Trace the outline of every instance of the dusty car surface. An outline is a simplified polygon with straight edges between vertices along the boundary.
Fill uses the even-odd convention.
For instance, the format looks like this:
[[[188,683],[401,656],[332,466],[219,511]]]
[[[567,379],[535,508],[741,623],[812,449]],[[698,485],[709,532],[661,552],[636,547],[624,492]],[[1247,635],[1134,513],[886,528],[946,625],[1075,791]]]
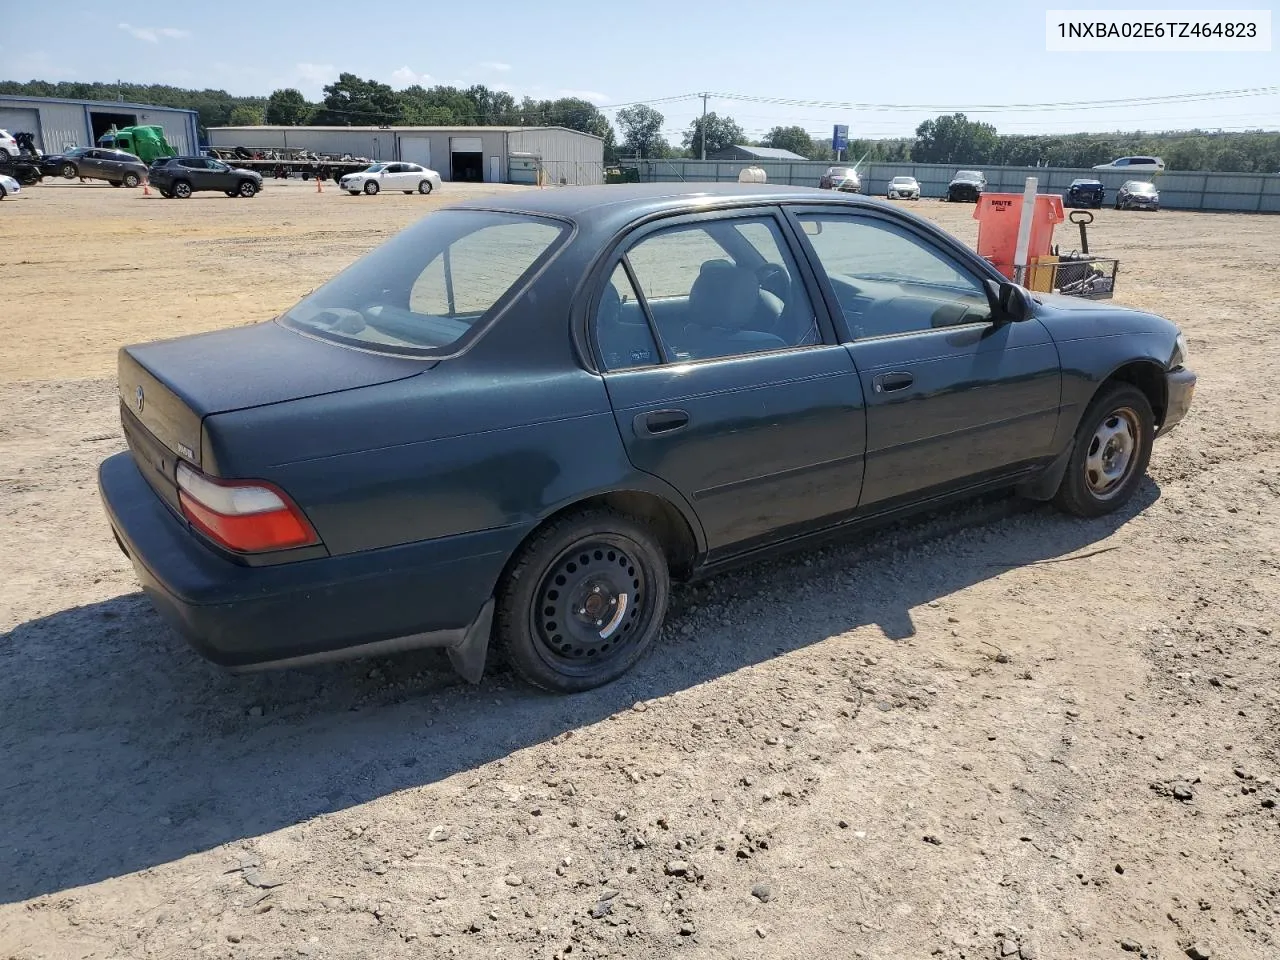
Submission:
[[[462,676],[478,681],[492,639],[526,680],[553,691],[588,690],[630,669],[661,630],[671,578],[687,579],[822,535],[992,489],[1011,488],[1086,518],[1121,508],[1141,483],[1155,440],[1185,417],[1195,384],[1176,325],[1150,313],[1023,290],[946,232],[886,202],[815,189],[737,184],[585,187],[482,198],[428,214],[272,321],[121,349],[119,353],[120,415],[129,450],[102,462],[98,484],[114,533],[158,609],[210,659],[235,668],[299,663],[421,646],[443,647]]]

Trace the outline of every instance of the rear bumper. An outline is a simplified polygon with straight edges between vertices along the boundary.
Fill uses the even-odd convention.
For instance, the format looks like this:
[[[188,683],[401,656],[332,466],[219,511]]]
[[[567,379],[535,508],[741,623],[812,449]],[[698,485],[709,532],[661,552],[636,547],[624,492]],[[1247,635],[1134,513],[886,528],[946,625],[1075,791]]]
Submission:
[[[99,492],[118,543],[132,563],[143,588],[165,620],[178,629],[203,656],[232,670],[284,666],[370,655],[420,647],[447,647],[460,673],[478,681],[488,640],[493,593],[504,564],[524,533],[523,527],[509,527],[341,556],[254,567],[226,560],[205,547],[147,484],[129,453],[108,457],[98,469]]]
[[[1185,367],[1166,373],[1167,397],[1167,407],[1164,419],[1156,435],[1162,436],[1170,431],[1185,418],[1190,408],[1197,380],[1195,373]]]

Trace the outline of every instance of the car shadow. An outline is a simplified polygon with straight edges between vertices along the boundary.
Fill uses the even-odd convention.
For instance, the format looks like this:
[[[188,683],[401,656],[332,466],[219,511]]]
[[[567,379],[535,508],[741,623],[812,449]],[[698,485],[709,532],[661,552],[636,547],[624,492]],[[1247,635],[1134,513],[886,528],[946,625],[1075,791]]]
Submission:
[[[891,641],[918,635],[910,611],[1018,566],[1070,556],[1105,538],[1160,496],[1157,485],[1148,479],[1132,502],[1116,515],[1088,522],[1064,516],[1046,506],[998,496],[747,567],[674,591],[670,621],[656,647],[628,674],[605,688],[566,698],[527,689],[493,658],[483,684],[473,688],[454,677],[439,650],[280,672],[231,675],[203,661],[161,621],[140,592],[60,612],[22,624],[0,639],[0,697],[6,717],[0,736],[0,819],[0,902],[18,902],[147,868],[448,777],[607,717],[640,701],[681,691],[864,625],[877,625]]]

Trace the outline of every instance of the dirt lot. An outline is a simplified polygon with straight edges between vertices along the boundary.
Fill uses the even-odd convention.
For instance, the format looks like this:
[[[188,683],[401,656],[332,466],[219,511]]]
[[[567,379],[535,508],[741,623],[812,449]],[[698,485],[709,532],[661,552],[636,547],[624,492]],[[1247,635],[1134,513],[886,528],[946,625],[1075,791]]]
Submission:
[[[383,238],[451,196],[351,198],[295,182],[248,202],[211,195],[179,203],[103,186],[54,183],[0,204],[0,235],[18,255],[3,269],[0,371],[0,693],[0,957],[652,957],[1065,958],[1210,956],[1227,960],[1280,957],[1280,736],[1280,276],[1280,221],[1273,217],[1099,212],[1093,246],[1123,258],[1118,301],[1160,311],[1184,325],[1201,381],[1191,418],[1159,446],[1138,502],[1117,519],[1078,523],[1045,508],[989,503],[678,591],[663,640],[632,674],[607,689],[569,699],[532,694],[499,668],[475,689],[458,682],[437,653],[248,677],[224,676],[159,623],[110,537],[93,489],[95,464],[121,447],[111,378],[118,344],[266,318]],[[972,208],[925,201],[910,206],[973,241]]]

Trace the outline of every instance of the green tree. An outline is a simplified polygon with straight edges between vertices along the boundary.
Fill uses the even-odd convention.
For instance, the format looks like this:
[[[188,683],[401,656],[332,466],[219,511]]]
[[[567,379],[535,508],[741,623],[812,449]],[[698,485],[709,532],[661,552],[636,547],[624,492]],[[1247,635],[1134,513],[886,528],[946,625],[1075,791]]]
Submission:
[[[325,86],[323,102],[317,114],[316,122],[322,125],[392,125],[403,121],[403,112],[400,98],[390,86],[376,81],[363,79],[351,73],[343,72],[335,82]]]
[[[622,151],[624,155],[638,155],[647,159],[662,158],[670,155],[671,149],[669,144],[661,135],[661,128],[666,118],[658,111],[644,104],[638,104],[632,107],[620,109],[617,114],[617,120],[623,136]]]
[[[968,120],[963,113],[956,113],[950,116],[944,116],[922,122],[916,130],[916,141],[912,151],[912,159],[918,162],[944,163],[983,164],[991,161],[996,151],[997,136],[995,127],[989,124]]]
[[[706,156],[710,157],[715,153],[746,141],[745,131],[729,116],[721,117],[713,111],[704,116],[695,118],[683,136],[683,145],[691,157],[697,158],[702,156],[704,145]],[[705,144],[702,136],[705,126]]]
[[[314,109],[301,92],[293,88],[285,88],[274,91],[268,99],[265,111],[265,122],[272,125],[299,125],[305,123]]]
[[[229,125],[234,127],[253,126],[263,125],[264,117],[263,111],[255,106],[242,104],[234,107],[231,111],[229,117]]]
[[[777,149],[784,149],[810,159],[827,159],[830,154],[830,146],[814,140],[802,126],[776,126],[769,130],[761,142],[762,146]]]

